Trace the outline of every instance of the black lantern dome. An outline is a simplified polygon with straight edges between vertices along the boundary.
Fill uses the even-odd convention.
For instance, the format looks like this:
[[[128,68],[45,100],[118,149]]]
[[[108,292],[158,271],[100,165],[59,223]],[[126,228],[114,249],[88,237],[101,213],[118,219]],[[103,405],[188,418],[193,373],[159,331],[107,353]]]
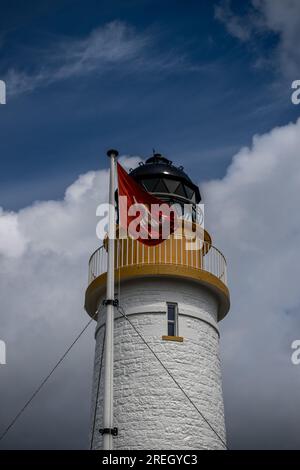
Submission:
[[[184,204],[195,204],[201,202],[201,197],[199,189],[191,180],[187,174],[183,171],[183,167],[176,167],[171,161],[160,154],[155,154],[147,159],[145,163],[141,163],[138,167],[131,171],[130,175],[149,192],[163,200],[171,204],[175,203]]]
[[[158,153],[154,153],[151,157],[147,159],[145,163],[141,162],[137,168],[130,170],[129,174],[148,192],[154,195],[163,201],[170,205],[175,204],[181,206],[182,215],[185,212],[185,217],[195,222],[199,221],[200,217],[197,208],[197,204],[202,200],[198,186],[193,183],[189,177],[183,170],[182,166],[176,167],[170,160]],[[118,206],[118,194],[116,190],[116,201]]]

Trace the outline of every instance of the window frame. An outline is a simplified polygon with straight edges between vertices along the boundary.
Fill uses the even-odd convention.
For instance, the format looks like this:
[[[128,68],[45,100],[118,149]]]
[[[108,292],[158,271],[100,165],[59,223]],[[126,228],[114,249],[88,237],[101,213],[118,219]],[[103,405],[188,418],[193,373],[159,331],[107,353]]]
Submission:
[[[179,336],[178,329],[178,304],[174,302],[167,302],[167,335],[171,337],[175,337]],[[175,307],[174,308],[174,320],[169,320],[169,306]],[[174,326],[174,334],[172,335],[169,334],[169,324],[173,324]]]

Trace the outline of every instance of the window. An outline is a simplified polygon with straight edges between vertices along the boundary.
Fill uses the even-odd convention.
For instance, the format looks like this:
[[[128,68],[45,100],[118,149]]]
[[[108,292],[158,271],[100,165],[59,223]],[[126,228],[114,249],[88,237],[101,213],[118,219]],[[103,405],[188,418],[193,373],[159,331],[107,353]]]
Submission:
[[[156,185],[154,190],[152,191],[157,192],[168,193],[168,190],[165,184],[163,179],[160,179],[157,185]]]
[[[167,303],[167,318],[168,336],[177,336],[178,334],[178,326],[177,315],[178,317],[177,310],[177,304],[173,303]]]
[[[186,192],[185,191],[184,186],[181,182],[176,189],[175,193],[185,198],[187,198]]]
[[[194,192],[191,188],[186,185],[185,186],[185,190],[188,198],[192,200],[195,193]]]
[[[171,193],[175,193],[176,189],[178,186],[179,182],[176,180],[168,179],[164,179],[164,181],[167,187],[169,192]]]
[[[158,180],[155,178],[151,178],[153,179],[148,178],[150,179],[144,179],[142,182],[146,190],[150,192],[153,191],[154,191],[156,184],[157,186]]]

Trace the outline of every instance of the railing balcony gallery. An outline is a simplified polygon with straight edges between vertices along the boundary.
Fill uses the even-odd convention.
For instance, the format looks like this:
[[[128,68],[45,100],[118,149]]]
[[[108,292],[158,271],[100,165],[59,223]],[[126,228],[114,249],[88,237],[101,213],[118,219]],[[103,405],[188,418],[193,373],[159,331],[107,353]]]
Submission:
[[[205,241],[199,241],[199,245],[195,249],[186,238],[175,238],[172,236],[160,244],[153,247],[149,247],[130,238],[116,239],[115,264],[115,269],[117,270],[128,267],[158,265],[170,265],[179,266],[207,272],[213,275],[217,278],[227,287],[227,280],[226,261],[222,253],[209,242]],[[89,273],[88,280],[89,284],[95,279],[103,274],[107,271],[107,250],[105,244],[97,249],[90,258],[89,263]]]

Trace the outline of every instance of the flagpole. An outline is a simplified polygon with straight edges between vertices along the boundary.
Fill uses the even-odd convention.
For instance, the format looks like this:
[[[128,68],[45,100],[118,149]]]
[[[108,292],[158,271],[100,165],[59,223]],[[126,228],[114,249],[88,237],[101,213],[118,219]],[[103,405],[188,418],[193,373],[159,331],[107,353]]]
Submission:
[[[114,195],[115,173],[115,162],[118,155],[118,151],[112,149],[107,152],[107,155],[110,159],[109,199],[109,211],[108,234],[108,255],[107,278],[106,301],[106,330],[105,351],[104,384],[104,411],[103,422],[104,426],[103,445],[103,450],[113,450],[113,437],[112,433],[113,425],[113,363],[114,341],[114,308],[113,301],[115,300],[114,295],[114,273],[115,229],[115,210]]]

